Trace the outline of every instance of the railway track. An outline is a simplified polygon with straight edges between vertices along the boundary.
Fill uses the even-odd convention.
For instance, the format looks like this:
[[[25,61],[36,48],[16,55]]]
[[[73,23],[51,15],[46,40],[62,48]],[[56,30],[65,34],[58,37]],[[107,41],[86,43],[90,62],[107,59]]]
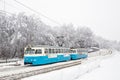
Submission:
[[[64,68],[73,66],[81,64],[81,60],[74,60],[76,61],[65,62],[58,64],[60,63],[57,63],[49,65],[42,66],[42,68],[34,69],[36,70],[26,71],[28,72],[24,71],[26,72],[21,72],[12,74],[8,74],[1,76],[0,75],[0,80],[21,80],[19,79],[23,78],[35,75],[45,73],[52,71],[57,70]],[[26,68],[27,70],[28,67],[24,67],[24,70]],[[34,68],[32,67],[30,66],[30,68]],[[22,66],[22,68],[23,68],[23,67]],[[14,73],[14,70],[13,71]]]

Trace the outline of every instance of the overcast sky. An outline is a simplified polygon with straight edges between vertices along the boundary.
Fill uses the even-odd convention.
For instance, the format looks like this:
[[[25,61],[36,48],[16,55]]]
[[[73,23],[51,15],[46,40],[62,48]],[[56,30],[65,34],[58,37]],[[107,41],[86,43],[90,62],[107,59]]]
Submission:
[[[16,0],[30,7],[39,12],[56,21],[61,24],[67,23],[66,24],[72,23],[76,26],[86,26],[91,28],[96,35],[101,36],[106,39],[115,40],[120,40],[120,30],[119,32],[120,26],[120,0]],[[25,8],[17,3],[13,0],[5,0],[6,1],[5,10],[12,13],[25,12],[28,14],[35,14],[34,12],[30,11],[31,10]],[[46,22],[46,24],[49,24],[53,26],[58,25],[53,22],[50,21],[41,16],[39,16],[42,20]],[[4,8],[3,2],[4,0],[0,0],[0,9],[3,10]]]

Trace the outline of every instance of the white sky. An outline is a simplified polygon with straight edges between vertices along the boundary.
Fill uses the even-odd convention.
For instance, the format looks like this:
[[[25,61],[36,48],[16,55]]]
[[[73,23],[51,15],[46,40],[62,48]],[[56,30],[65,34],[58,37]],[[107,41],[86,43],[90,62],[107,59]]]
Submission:
[[[16,0],[30,7],[39,12],[56,21],[62,24],[66,23],[67,24],[72,23],[77,26],[85,26],[89,27],[93,30],[95,34],[103,37],[104,38],[112,40],[120,40],[120,30],[119,32],[120,26],[120,0]],[[21,6],[13,0],[6,0],[6,3],[5,10],[12,13],[25,12],[28,14],[33,14],[35,13],[27,9],[22,6]],[[53,26],[58,25],[48,20],[41,16],[40,16],[42,20],[46,22],[46,24],[55,25]],[[3,0],[0,0],[0,10],[3,10]]]

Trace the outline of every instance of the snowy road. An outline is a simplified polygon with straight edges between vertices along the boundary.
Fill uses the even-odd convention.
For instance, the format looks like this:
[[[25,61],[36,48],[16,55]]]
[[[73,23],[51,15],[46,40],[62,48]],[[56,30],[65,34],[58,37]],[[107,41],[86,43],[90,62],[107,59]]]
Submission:
[[[24,80],[120,80],[120,75],[119,77],[120,71],[120,54],[118,53],[114,53],[116,54],[111,57],[107,57],[104,59],[95,59],[97,60],[87,62],[80,65],[75,66],[67,68],[60,70],[47,73],[33,76],[27,78],[21,79]]]

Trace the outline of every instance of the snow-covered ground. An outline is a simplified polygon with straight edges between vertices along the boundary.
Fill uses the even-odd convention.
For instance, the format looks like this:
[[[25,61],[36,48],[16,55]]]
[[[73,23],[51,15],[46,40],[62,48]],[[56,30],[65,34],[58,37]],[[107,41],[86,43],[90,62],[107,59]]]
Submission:
[[[23,80],[120,80],[120,61],[119,63],[120,59],[120,52],[116,52],[118,53],[114,53],[116,54],[110,57],[107,57],[103,59],[104,58],[94,60],[94,61],[85,62],[80,65],[75,66],[59,70],[50,72],[49,73],[41,74],[37,75],[22,79]]]
[[[120,59],[120,52],[117,53],[115,53],[115,55],[113,57],[106,59],[102,61],[101,60],[100,68],[98,68],[90,72],[85,74],[86,75],[81,76],[77,79],[74,80],[120,80],[120,61],[119,63]]]
[[[2,67],[6,67],[7,65],[7,67],[20,64],[23,65],[23,59],[18,59],[14,58],[16,59],[8,59],[8,62],[6,64],[5,60],[0,60],[0,70],[1,68]]]

